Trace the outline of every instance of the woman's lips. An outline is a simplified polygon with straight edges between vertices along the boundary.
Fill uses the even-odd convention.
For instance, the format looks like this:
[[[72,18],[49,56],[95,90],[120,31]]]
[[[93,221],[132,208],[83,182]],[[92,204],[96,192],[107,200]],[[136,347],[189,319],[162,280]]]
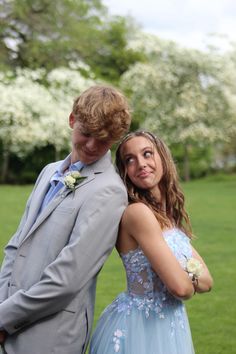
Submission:
[[[151,173],[147,171],[144,171],[140,172],[137,176],[137,177],[142,178],[148,177],[150,174]]]

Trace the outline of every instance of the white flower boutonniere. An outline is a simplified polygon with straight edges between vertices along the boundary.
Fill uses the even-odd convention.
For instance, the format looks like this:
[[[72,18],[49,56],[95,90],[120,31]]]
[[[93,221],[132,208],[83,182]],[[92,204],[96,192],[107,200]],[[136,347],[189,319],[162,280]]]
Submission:
[[[75,187],[80,184],[83,180],[87,178],[87,177],[80,176],[82,175],[77,171],[72,171],[65,176],[64,181],[65,186],[72,190],[75,190]]]

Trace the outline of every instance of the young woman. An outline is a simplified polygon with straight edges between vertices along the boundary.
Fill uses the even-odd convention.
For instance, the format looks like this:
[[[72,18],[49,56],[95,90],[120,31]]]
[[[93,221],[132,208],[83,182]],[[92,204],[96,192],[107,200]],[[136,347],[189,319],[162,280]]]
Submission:
[[[180,188],[176,169],[169,150],[161,140],[149,132],[135,132],[127,135],[119,145],[116,156],[116,163],[120,174],[127,188],[129,199],[129,204],[122,217],[117,245],[117,249],[122,259],[127,275],[127,291],[119,295],[112,304],[107,307],[99,320],[91,341],[90,354],[190,354],[194,352],[188,320],[183,300],[190,299],[194,294],[210,291],[212,284],[212,278],[203,260],[190,243],[192,236],[190,222],[184,207],[184,196]]]

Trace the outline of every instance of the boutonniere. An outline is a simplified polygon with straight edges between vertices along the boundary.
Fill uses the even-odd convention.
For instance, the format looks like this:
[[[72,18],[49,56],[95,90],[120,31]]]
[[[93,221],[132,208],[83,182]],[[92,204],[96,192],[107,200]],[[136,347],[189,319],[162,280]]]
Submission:
[[[64,179],[64,183],[66,187],[72,190],[75,190],[75,187],[80,184],[83,180],[87,178],[87,177],[80,176],[82,175],[77,171],[72,171],[66,175]]]

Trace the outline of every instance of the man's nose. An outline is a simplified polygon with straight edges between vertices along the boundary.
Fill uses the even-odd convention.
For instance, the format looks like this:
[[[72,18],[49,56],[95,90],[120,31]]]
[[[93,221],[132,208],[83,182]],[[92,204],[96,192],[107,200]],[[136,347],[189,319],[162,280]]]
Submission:
[[[86,145],[89,150],[92,151],[96,151],[98,147],[97,145],[97,141],[96,138],[90,137],[88,140]]]

